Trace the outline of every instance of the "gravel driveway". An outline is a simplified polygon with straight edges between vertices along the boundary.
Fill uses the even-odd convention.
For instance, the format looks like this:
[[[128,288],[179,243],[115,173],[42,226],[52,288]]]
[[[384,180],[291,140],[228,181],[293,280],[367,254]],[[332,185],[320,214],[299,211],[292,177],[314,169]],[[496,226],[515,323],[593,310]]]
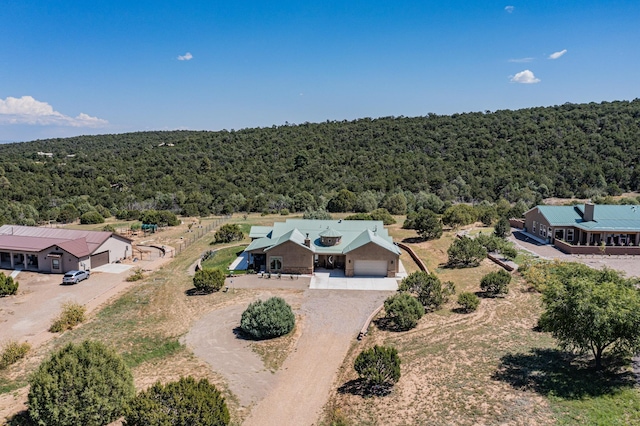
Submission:
[[[60,313],[62,304],[70,301],[85,305],[88,313],[118,293],[135,284],[135,282],[127,282],[126,277],[130,276],[130,271],[123,271],[119,273],[112,273],[100,272],[98,267],[91,274],[90,278],[74,285],[61,285],[62,274],[50,274],[22,271],[17,276],[19,287],[17,295],[0,298],[0,345],[9,340],[27,341],[33,346],[37,346],[55,335],[47,331],[53,320]],[[134,265],[147,269],[154,269],[171,259],[167,257],[156,259],[152,261],[142,261]],[[6,275],[13,274],[14,270],[0,270]]]
[[[280,369],[274,374],[267,371],[259,358],[250,348],[247,342],[237,338],[232,330],[239,325],[240,316],[250,300],[228,307],[210,312],[198,321],[186,336],[186,344],[215,370],[226,378],[229,388],[237,397],[242,406],[254,406],[244,425],[309,425],[317,423],[338,370],[352,342],[370,313],[394,292],[382,291],[315,290],[304,289],[302,280],[292,282],[281,280],[289,289],[282,295],[289,303],[300,307],[297,313],[302,317],[300,338]],[[277,294],[276,282],[243,277],[234,280],[234,286],[263,288],[266,283],[270,288],[260,295],[261,300]],[[291,291],[292,284],[301,291]]]

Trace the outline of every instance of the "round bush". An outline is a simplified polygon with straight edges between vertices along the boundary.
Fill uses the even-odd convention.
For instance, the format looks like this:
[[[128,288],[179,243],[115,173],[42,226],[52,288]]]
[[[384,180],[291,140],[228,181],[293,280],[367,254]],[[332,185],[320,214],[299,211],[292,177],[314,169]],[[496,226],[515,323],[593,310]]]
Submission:
[[[198,381],[191,377],[184,377],[176,382],[171,382],[164,385],[158,382],[148,389],[142,392],[130,403],[125,416],[125,426],[162,426],[166,425],[189,426],[216,426],[229,424],[230,418],[227,406],[219,391],[205,379]]]
[[[372,348],[362,351],[355,360],[354,367],[360,378],[365,381],[371,392],[375,394],[382,393],[386,393],[400,378],[401,373],[400,368],[401,361],[395,348],[376,345]]]
[[[103,425],[113,422],[123,414],[125,406],[135,395],[132,374],[120,356],[100,342],[86,341],[79,345],[68,344],[42,363],[36,372],[30,379],[30,390],[28,396],[29,416],[36,425]]]
[[[255,339],[268,339],[278,337],[289,333],[294,328],[295,322],[295,317],[290,306],[281,298],[277,297],[273,297],[263,302],[259,300],[250,304],[247,309],[243,312],[241,319],[241,330]]]
[[[511,275],[506,271],[502,269],[496,272],[492,272],[484,276],[481,280],[480,287],[486,294],[490,296],[494,296],[503,295],[508,293],[508,285],[511,280]]]
[[[193,280],[194,286],[198,291],[206,293],[210,293],[214,291],[220,290],[223,286],[225,281],[225,273],[218,269],[203,269],[197,271],[194,276]]]
[[[421,303],[414,297],[407,293],[400,293],[392,296],[385,300],[384,307],[386,313],[386,317],[392,327],[400,331],[408,330],[414,328],[417,324],[419,320],[424,314],[425,310]]]
[[[80,220],[81,224],[97,224],[104,223],[105,221],[104,217],[99,213],[97,211],[93,210],[85,213],[80,217]]]
[[[480,299],[474,293],[468,292],[464,292],[459,294],[457,301],[460,306],[463,312],[468,313],[475,311],[478,307],[480,303]]]
[[[16,281],[10,276],[6,276],[4,273],[0,272],[0,297],[10,295],[16,295],[19,285],[18,281]]]

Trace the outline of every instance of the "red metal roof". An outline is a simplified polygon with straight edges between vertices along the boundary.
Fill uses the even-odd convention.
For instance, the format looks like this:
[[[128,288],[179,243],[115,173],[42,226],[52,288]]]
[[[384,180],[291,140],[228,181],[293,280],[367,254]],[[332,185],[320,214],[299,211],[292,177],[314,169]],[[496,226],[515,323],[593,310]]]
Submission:
[[[39,252],[47,248],[55,245],[72,254],[77,257],[83,257],[92,253],[101,245],[112,236],[112,232],[104,232],[50,228],[34,227],[11,225],[4,225],[0,227],[0,249],[7,250],[33,252]]]

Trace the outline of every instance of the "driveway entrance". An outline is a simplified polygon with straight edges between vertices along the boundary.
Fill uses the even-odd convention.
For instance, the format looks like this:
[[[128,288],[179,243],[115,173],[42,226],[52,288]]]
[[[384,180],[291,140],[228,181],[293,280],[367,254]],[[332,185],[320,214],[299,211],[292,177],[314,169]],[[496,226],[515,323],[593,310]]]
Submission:
[[[336,290],[360,290],[397,291],[399,281],[395,278],[377,277],[345,277],[343,270],[316,270],[311,278],[309,289]]]

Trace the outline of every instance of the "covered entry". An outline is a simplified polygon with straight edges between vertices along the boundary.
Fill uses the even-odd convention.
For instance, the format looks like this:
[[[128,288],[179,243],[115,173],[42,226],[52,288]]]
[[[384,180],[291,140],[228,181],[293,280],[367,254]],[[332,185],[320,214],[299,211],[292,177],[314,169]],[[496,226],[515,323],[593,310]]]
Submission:
[[[91,268],[95,268],[109,263],[109,251],[106,251],[92,255],[91,256]]]
[[[387,260],[356,260],[354,264],[354,276],[376,276],[387,277]]]

